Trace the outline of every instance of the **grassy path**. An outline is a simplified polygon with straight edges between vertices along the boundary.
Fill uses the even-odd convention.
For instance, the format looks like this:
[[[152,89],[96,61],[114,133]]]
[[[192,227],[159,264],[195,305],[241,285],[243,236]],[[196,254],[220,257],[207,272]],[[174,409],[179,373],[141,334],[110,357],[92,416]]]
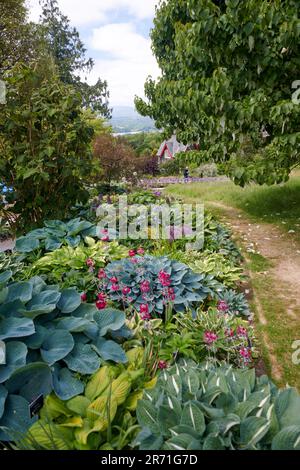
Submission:
[[[286,385],[295,386],[300,390],[300,364],[294,364],[292,358],[294,352],[293,343],[300,339],[300,246],[298,234],[293,231],[289,234],[284,225],[267,222],[251,217],[242,210],[232,206],[227,203],[209,199],[205,204],[214,212],[230,227],[245,259],[246,267],[250,277],[254,295],[253,296],[252,306],[256,316],[256,328],[261,347],[261,353],[267,369],[276,383],[282,386]],[[188,202],[196,202],[200,200],[196,195],[189,194],[185,196],[181,185],[181,191],[177,193],[172,186],[171,193],[182,197]]]

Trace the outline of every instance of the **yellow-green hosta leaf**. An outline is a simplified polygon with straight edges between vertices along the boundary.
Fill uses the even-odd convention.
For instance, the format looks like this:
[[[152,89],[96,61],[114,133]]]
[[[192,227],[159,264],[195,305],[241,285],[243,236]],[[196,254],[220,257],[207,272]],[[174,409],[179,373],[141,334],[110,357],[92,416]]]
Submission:
[[[102,418],[98,418],[96,421],[92,422],[91,421],[87,419],[83,420],[83,424],[82,428],[78,429],[75,430],[75,434],[76,442],[77,440],[80,445],[86,445],[89,435],[94,432],[101,432],[106,430],[108,425],[108,423],[106,419]]]
[[[144,388],[146,389],[150,389],[154,388],[157,382],[157,377],[154,377],[153,379],[145,383],[144,384]]]
[[[70,411],[66,406],[65,403],[53,394],[49,395],[45,398],[44,405],[40,413],[40,417],[46,421],[55,419],[60,416],[63,415],[67,417],[67,416],[71,416],[72,413]]]
[[[83,425],[83,421],[82,417],[78,416],[76,416],[69,419],[63,423],[57,426],[64,427],[77,428],[81,428]]]
[[[101,396],[94,401],[87,409],[87,418],[91,421],[96,421],[100,418],[103,418],[108,424],[108,412],[110,412],[110,421],[114,420],[117,410],[117,405],[116,401],[112,400],[108,403],[109,397],[107,396]]]
[[[87,385],[85,389],[85,396],[91,401],[93,400],[104,392],[110,384],[116,375],[117,371],[114,367],[107,366],[103,366],[94,374],[92,376]]]
[[[62,428],[57,425],[40,420],[33,424],[33,425],[30,429],[27,437],[32,441],[36,443],[41,447],[46,450],[69,450],[73,448],[73,433],[71,429],[66,429]]]
[[[69,410],[82,417],[86,417],[87,409],[91,402],[87,397],[80,395],[73,398],[67,402],[67,407]]]
[[[131,387],[131,381],[130,376],[128,372],[124,372],[116,379],[112,382],[112,386],[107,390],[106,389],[105,395],[109,395],[111,392],[112,401],[119,405],[125,402],[126,399],[130,391]]]
[[[143,391],[138,391],[136,392],[135,392],[129,396],[124,405],[127,410],[132,411],[136,410],[137,404],[139,400],[143,397]]]
[[[139,347],[129,350],[126,354],[127,358],[130,366],[131,365],[137,366],[142,365],[144,353],[144,349],[140,347]]]

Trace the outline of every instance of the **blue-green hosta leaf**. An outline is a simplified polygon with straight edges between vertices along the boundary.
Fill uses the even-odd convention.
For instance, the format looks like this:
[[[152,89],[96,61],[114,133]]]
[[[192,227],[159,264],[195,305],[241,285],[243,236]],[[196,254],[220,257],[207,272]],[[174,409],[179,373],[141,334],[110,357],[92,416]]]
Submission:
[[[190,446],[192,446],[193,450],[201,450],[202,448],[200,441],[199,441],[195,439],[190,435],[186,434],[179,434],[179,435],[170,439],[166,441],[163,447],[163,450],[170,450],[174,451],[189,450]]]
[[[160,435],[160,430],[157,418],[158,411],[153,404],[146,400],[141,399],[138,403],[136,412],[138,421],[140,426],[147,428],[155,434]]]
[[[270,425],[269,421],[265,417],[260,417],[252,416],[247,418],[241,422],[240,430],[240,434],[241,442],[244,448],[252,449],[266,434],[268,432]]]
[[[66,240],[67,244],[73,248],[77,247],[80,243],[81,242],[81,238],[80,235],[74,237],[70,236],[65,237],[65,242]]]
[[[53,375],[53,382],[54,390],[57,396],[62,400],[68,400],[74,397],[83,393],[84,389],[84,384],[78,379],[73,376],[69,369],[56,366]]]
[[[74,341],[72,335],[68,331],[64,330],[52,330],[49,334],[45,339],[42,345],[41,350],[41,355],[44,361],[50,365],[64,358],[71,352],[74,347]]]
[[[127,356],[121,346],[115,342],[110,340],[106,340],[103,338],[99,338],[95,344],[95,347],[97,351],[103,360],[108,361],[113,361],[119,363],[124,363],[128,362]]]
[[[70,221],[65,225],[67,225],[68,235],[70,237],[74,237],[83,231],[86,230],[90,229],[93,225],[93,224],[85,220],[81,220],[77,218]]]
[[[300,450],[300,425],[295,426],[289,426],[282,429],[274,438],[272,442],[272,450]]]
[[[225,450],[225,447],[223,442],[220,436],[216,436],[211,434],[207,436],[203,443],[203,450]]]
[[[35,329],[33,321],[28,318],[11,317],[0,320],[0,339],[16,338],[29,336],[35,333]]]
[[[56,306],[60,309],[62,313],[71,313],[79,307],[81,303],[81,297],[75,289],[71,288],[70,289],[66,289],[62,291],[60,300]]]
[[[172,395],[173,395],[179,399],[181,399],[182,393],[182,380],[180,376],[176,375],[171,375],[173,376],[169,376],[166,383],[166,388],[169,394]]]
[[[204,416],[197,404],[197,402],[191,401],[186,403],[183,410],[180,423],[182,425],[189,426],[201,436],[204,432],[206,427],[205,422]]]
[[[9,288],[5,287],[1,289],[0,290],[0,305],[4,303],[8,295],[9,290],[7,289]]]
[[[63,231],[63,232],[67,232],[67,224],[59,220],[46,220],[44,221],[44,225],[46,228],[53,229],[57,229]]]
[[[38,239],[39,238],[32,237],[29,235],[18,238],[16,242],[15,250],[21,253],[29,253],[33,251],[38,248],[39,248],[40,243]]]
[[[93,320],[94,315],[98,312],[98,310],[95,306],[94,304],[85,303],[81,303],[81,305],[72,312],[72,317],[85,318],[89,318],[87,319]]]
[[[189,394],[194,395],[196,394],[199,389],[199,380],[198,376],[196,372],[192,370],[189,370],[186,375],[185,378],[185,383],[187,387]]]
[[[32,295],[34,296],[38,294],[43,290],[48,287],[44,280],[39,276],[34,276],[27,282],[30,282],[32,284],[33,288]]]
[[[45,240],[45,250],[48,251],[53,251],[60,248],[62,246],[62,242],[60,239],[52,237],[50,237]]]
[[[167,406],[163,405],[159,406],[157,415],[158,423],[160,430],[161,433],[166,436],[170,437],[170,428],[174,427],[179,423],[179,419],[180,419],[175,411],[171,409]]]
[[[99,357],[92,348],[91,345],[86,344],[82,344],[78,343],[80,344],[76,344],[72,352],[65,357],[64,360],[70,370],[84,374],[92,374],[97,371],[100,367],[101,361]]]
[[[160,450],[163,444],[164,440],[163,436],[161,435],[157,435],[150,433],[152,432],[146,429],[148,428],[146,428],[141,431],[137,437],[134,442],[134,445],[139,445],[139,449],[142,450]]]
[[[0,385],[0,420],[4,412],[5,404],[6,399],[8,395],[8,392],[6,388],[2,385]]]
[[[94,316],[94,318],[98,325],[100,330],[100,336],[104,336],[110,330],[116,331],[120,329],[124,325],[125,321],[125,315],[122,311],[112,308],[108,308],[97,312]]]
[[[8,379],[9,379],[14,371],[26,364],[27,348],[25,344],[21,342],[13,341],[6,344],[6,361],[4,365],[0,365],[0,383],[4,383]]]
[[[84,332],[92,323],[92,322],[84,318],[75,317],[71,316],[72,317],[67,317],[60,319],[57,325],[58,329],[65,329],[73,333]]]
[[[35,350],[40,349],[45,339],[48,335],[50,331],[46,328],[40,325],[36,325],[36,332],[32,335],[28,337],[22,339],[24,342],[31,350]]]
[[[0,274],[0,285],[3,284],[4,284],[11,278],[13,273],[12,272],[11,270],[7,270],[1,273]]]
[[[34,319],[40,315],[46,314],[50,313],[55,310],[57,302],[59,301],[61,295],[58,291],[52,290],[45,290],[34,296],[33,297],[30,302],[28,302],[25,309],[20,312],[25,316]]]
[[[4,341],[0,340],[0,365],[2,365],[6,363],[6,345]]]
[[[20,282],[12,284],[8,287],[9,290],[6,302],[12,302],[16,300],[20,300],[20,301],[25,303],[29,301],[32,297],[32,293],[33,289],[32,284],[29,282]]]
[[[285,427],[295,425],[300,425],[300,397],[297,393],[295,389],[289,388],[281,391],[276,399],[275,404],[275,411],[279,422],[281,427]]]
[[[5,410],[3,415],[0,421],[0,441],[10,441],[20,437],[25,434],[28,429],[34,422],[37,418],[30,418],[29,403],[21,396],[13,395],[9,395],[6,400],[5,405]]]
[[[41,393],[45,396],[51,392],[52,388],[52,376],[50,367],[44,363],[31,363],[20,368],[15,371],[6,383],[6,387],[9,393],[21,395],[30,402],[37,398]]]

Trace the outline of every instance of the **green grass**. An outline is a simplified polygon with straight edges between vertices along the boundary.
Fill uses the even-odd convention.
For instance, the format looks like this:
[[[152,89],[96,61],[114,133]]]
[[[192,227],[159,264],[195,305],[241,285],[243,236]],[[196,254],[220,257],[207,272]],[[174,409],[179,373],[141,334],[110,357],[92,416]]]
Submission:
[[[240,188],[230,181],[202,183],[197,183],[186,185],[181,184],[170,186],[166,189],[167,193],[181,197],[190,202],[203,202],[208,204],[215,201],[243,210],[249,216],[255,220],[263,221],[276,224],[287,231],[292,230],[296,232],[294,234],[300,242],[300,171],[294,173],[289,182],[280,185],[270,186],[265,186],[251,185],[244,188]]]

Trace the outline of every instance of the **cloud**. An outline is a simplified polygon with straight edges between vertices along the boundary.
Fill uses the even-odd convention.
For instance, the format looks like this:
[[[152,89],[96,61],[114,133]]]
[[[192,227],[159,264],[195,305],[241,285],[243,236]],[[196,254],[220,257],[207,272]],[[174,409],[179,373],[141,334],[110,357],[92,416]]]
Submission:
[[[71,22],[78,26],[97,22],[102,23],[108,20],[110,13],[116,11],[122,11],[139,20],[150,18],[154,17],[155,6],[158,2],[158,0],[58,0],[59,6],[63,13],[65,14],[70,18]],[[30,9],[30,19],[37,22],[41,10],[39,4],[39,0],[27,0],[27,3]]]
[[[96,50],[106,54],[110,58],[106,59],[99,59],[95,61],[95,66],[88,80],[91,84],[99,76],[104,77],[107,79],[111,93],[111,104],[132,105],[135,93],[140,96],[144,96],[144,83],[148,74],[156,78],[159,74],[159,69],[156,61],[152,54],[150,40],[144,37],[136,32],[133,24],[129,23],[122,23],[120,24],[109,24],[93,30],[91,40],[91,47]]]

